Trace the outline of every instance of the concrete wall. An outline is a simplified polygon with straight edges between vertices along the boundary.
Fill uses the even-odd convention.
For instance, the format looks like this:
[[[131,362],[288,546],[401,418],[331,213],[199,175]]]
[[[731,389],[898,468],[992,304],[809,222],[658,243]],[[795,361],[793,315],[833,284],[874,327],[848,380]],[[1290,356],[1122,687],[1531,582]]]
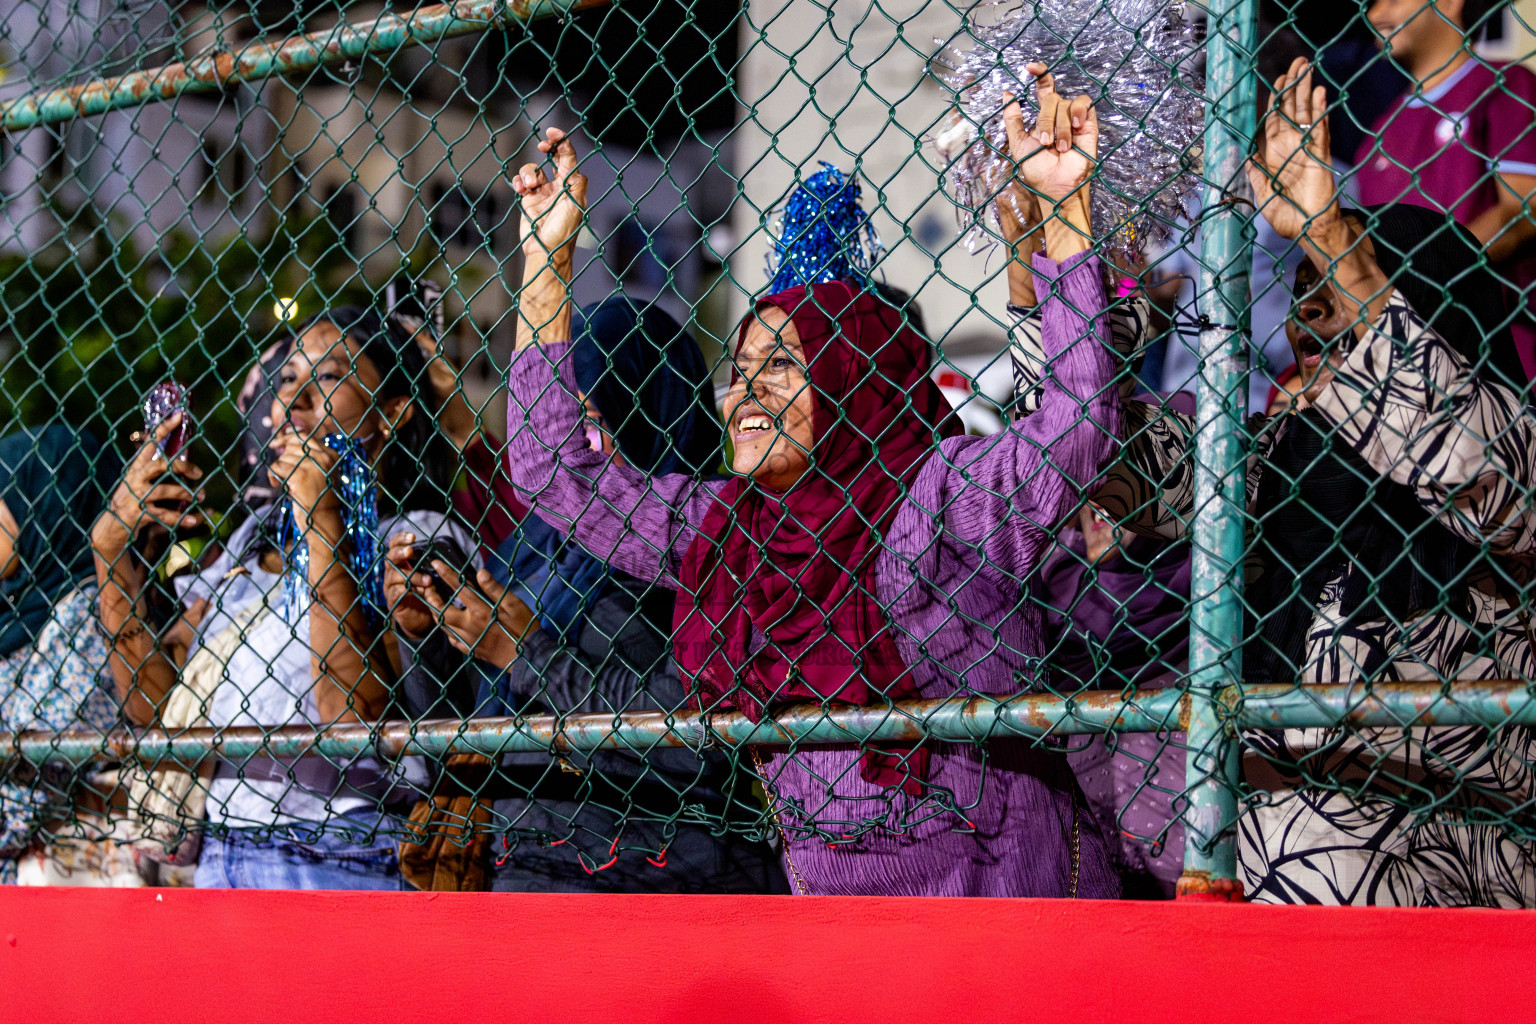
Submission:
[[[739,85],[744,107],[735,139],[736,161],[744,192],[731,221],[738,245],[729,262],[735,283],[731,307],[738,315],[746,311],[749,295],[767,284],[762,268],[769,241],[761,229],[794,182],[796,173],[812,174],[821,158],[862,176],[864,203],[888,252],[882,267],[886,282],[916,294],[934,336],[984,336],[1002,346],[1002,331],[991,317],[1002,315],[1006,296],[999,257],[972,256],[959,242],[953,203],[942,193],[940,164],[924,136],[948,108],[948,90],[928,74],[928,58],[960,28],[963,6],[917,0],[842,0],[833,6],[806,0],[765,0],[749,4],[740,27],[743,56]]]

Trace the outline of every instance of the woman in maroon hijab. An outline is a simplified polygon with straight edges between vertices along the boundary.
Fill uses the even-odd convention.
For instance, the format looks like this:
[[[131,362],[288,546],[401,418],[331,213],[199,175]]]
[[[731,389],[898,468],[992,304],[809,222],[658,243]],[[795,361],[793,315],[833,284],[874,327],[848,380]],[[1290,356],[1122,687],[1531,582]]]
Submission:
[[[529,164],[513,180],[531,224],[517,354],[509,371],[509,464],[512,483],[540,515],[613,566],[678,588],[673,652],[702,705],[760,716],[788,703],[881,703],[902,698],[1014,693],[1032,684],[1042,646],[1040,614],[1024,601],[1022,584],[1111,455],[1119,407],[1103,319],[1079,314],[1106,307],[1097,258],[1088,250],[1087,188],[1098,130],[1082,97],[1027,135],[1015,108],[1011,136],[1027,185],[1052,197],[1062,215],[1046,225],[1046,253],[1033,258],[1051,373],[1039,411],[991,438],[958,436],[950,410],[930,378],[930,349],[892,306],[862,286],[842,280],[797,287],[760,300],[738,334],[735,381],[725,406],[737,476],[723,483],[679,475],[648,477],[585,446],[569,362],[567,285],[585,186],[570,141],[553,129],[541,148],[555,156],[556,180]],[[924,743],[914,748],[835,747],[765,748],[755,753],[782,832],[791,881],[801,893],[1108,897],[1119,894],[1102,835],[1062,755],[1019,739],[997,739],[986,745]],[[1041,99],[1056,102],[1044,77]]]

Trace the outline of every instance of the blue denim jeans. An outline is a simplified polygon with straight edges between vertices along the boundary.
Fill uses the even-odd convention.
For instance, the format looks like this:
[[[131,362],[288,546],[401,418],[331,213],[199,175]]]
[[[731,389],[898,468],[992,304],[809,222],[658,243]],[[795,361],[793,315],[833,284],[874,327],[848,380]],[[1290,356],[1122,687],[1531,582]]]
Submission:
[[[206,836],[194,877],[195,888],[372,890],[397,890],[403,888],[394,841],[378,836],[371,845],[360,846],[329,834],[317,836],[296,831],[260,837],[234,831],[225,837]]]

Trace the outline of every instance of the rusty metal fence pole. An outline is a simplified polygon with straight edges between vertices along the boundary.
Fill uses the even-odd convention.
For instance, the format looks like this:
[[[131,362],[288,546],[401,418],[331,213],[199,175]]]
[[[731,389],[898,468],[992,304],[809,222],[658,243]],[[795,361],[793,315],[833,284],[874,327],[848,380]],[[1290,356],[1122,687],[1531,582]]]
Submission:
[[[606,5],[610,0],[457,0],[446,4],[423,6],[405,15],[389,13],[371,21],[340,24],[331,29],[295,36],[273,44],[254,43],[237,51],[216,50],[189,60],[69,87],[30,93],[0,106],[0,128],[14,130],[67,121],[189,94],[216,92],[242,82],[253,82],[306,71],[441,40]]]
[[[1230,719],[1219,698],[1225,688],[1240,684],[1243,617],[1241,578],[1245,540],[1245,446],[1241,432],[1246,411],[1248,327],[1253,232],[1251,203],[1245,213],[1233,200],[1241,185],[1255,113],[1254,57],[1257,9],[1256,0],[1218,0],[1208,8],[1207,121],[1203,153],[1206,184],[1199,250],[1200,372],[1197,388],[1196,498],[1193,534],[1187,783],[1186,848],[1179,894],[1240,898],[1232,833],[1237,817],[1237,751]]]

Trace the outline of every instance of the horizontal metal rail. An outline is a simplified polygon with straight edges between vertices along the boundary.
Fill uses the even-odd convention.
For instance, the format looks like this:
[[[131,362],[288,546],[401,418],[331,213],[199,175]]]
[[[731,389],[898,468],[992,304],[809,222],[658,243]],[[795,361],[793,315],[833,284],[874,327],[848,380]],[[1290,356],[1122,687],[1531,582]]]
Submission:
[[[1115,691],[1092,692],[1072,697],[1032,694],[1005,699],[983,698],[896,702],[890,706],[825,709],[812,706],[783,709],[775,718],[754,722],[740,714],[655,713],[509,717],[338,725],[323,729],[305,727],[145,730],[0,733],[0,759],[81,764],[105,757],[123,761],[193,763],[213,751],[230,760],[318,755],[345,759],[370,753],[389,758],[412,754],[439,757],[452,753],[568,752],[662,747],[729,748],[749,744],[850,744],[860,742],[974,742],[996,737],[1179,731],[1188,723],[1188,698],[1180,689],[1153,690],[1128,700]],[[1229,688],[1221,693],[1224,719],[1242,729],[1320,728],[1337,726],[1536,725],[1536,701],[1528,684],[1511,680],[1447,683],[1276,685]]]
[[[34,762],[61,761],[79,764],[104,755],[118,759],[197,761],[213,750],[230,760],[258,757],[290,758],[308,754],[345,758],[373,752],[388,758],[409,754],[477,753],[489,756],[515,752],[591,751],[609,749],[646,750],[655,747],[731,747],[748,744],[893,742],[931,739],[956,742],[980,741],[995,735],[1044,735],[1050,733],[1098,733],[1113,728],[1145,732],[1180,728],[1178,691],[1151,691],[1146,698],[1128,702],[1115,692],[1093,693],[1071,699],[1048,695],[1027,695],[1008,700],[989,698],[898,702],[889,706],[824,709],[816,706],[786,708],[773,718],[755,722],[738,713],[680,713],[588,714],[338,725],[323,729],[305,727],[147,730],[0,733],[0,755]]]
[[[71,86],[34,92],[0,105],[0,127],[12,131],[169,99],[184,94],[216,91],[236,84],[301,72],[395,50],[407,44],[421,44],[605,5],[610,0],[462,0],[452,3],[424,6],[404,15],[387,14],[372,21],[340,24],[330,29],[291,37],[275,44],[253,43],[236,52],[216,49],[194,59]]]
[[[1363,727],[1478,725],[1493,728],[1505,725],[1536,725],[1536,688],[1521,680],[1245,686],[1226,690],[1222,697],[1232,723],[1242,729],[1329,728],[1344,725]]]

